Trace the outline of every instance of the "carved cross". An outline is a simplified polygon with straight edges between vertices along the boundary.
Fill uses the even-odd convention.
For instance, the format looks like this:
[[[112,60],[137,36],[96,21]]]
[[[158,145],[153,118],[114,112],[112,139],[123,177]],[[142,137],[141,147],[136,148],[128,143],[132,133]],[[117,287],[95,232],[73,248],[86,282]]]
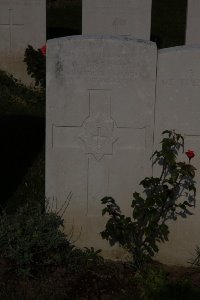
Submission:
[[[100,209],[97,203],[98,199],[109,193],[109,177],[110,175],[109,162],[113,155],[114,149],[115,149],[117,153],[127,151],[137,151],[141,152],[145,146],[145,127],[140,128],[126,127],[119,126],[112,117],[111,110],[111,90],[89,90],[89,116],[86,117],[81,126],[53,125],[52,132],[52,147],[56,150],[61,149],[65,149],[67,158],[67,150],[72,151],[72,149],[85,152],[85,158],[87,161],[87,203],[86,214],[99,214]],[[134,140],[137,135],[138,146],[136,145]],[[142,146],[140,143],[142,140]]]
[[[9,19],[7,23],[0,23],[0,26],[3,27],[8,27],[9,31],[9,47],[11,53],[12,49],[13,44],[12,46],[13,34],[13,28],[18,27],[24,26],[24,24],[22,23],[13,22],[13,9],[9,8],[8,11],[9,15]]]

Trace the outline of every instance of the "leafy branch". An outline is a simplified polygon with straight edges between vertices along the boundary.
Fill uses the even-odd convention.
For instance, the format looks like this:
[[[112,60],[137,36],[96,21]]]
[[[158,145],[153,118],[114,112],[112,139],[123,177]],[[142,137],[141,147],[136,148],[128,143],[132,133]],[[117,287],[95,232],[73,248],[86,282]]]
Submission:
[[[111,246],[117,243],[132,254],[134,266],[139,269],[159,251],[158,247],[158,243],[168,241],[169,229],[166,223],[168,219],[176,220],[178,216],[185,217],[192,214],[189,209],[195,205],[196,188],[194,179],[195,175],[195,167],[190,164],[191,157],[189,157],[187,153],[191,156],[191,150],[186,153],[189,159],[189,163],[177,161],[180,150],[184,151],[184,140],[183,136],[172,131],[166,130],[161,134],[166,136],[161,141],[162,146],[160,151],[155,151],[151,158],[154,166],[156,163],[162,167],[160,177],[147,177],[140,182],[144,190],[142,196],[139,192],[134,192],[131,206],[133,210],[132,214],[132,218],[124,216],[115,201],[112,197],[105,197],[100,201],[106,206],[102,211],[102,215],[108,214],[110,217],[106,224],[105,230],[101,232],[102,238],[108,240]],[[192,153],[193,158],[195,153]]]

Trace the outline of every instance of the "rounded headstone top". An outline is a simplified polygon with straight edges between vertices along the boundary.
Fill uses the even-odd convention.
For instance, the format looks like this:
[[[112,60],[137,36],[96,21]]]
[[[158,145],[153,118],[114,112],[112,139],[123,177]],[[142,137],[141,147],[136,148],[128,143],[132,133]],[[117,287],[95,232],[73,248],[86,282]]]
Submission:
[[[69,36],[51,39],[47,40],[47,44],[52,45],[50,44],[55,44],[66,41],[74,41],[81,40],[79,41],[90,40],[100,40],[104,41],[105,40],[124,42],[129,42],[140,43],[151,46],[157,48],[156,43],[146,40],[141,39],[137,39],[129,36],[121,36],[103,35],[78,35],[74,36]]]
[[[166,48],[159,50],[158,51],[159,55],[160,54],[175,53],[176,52],[193,51],[199,51],[200,49],[200,45],[193,45],[187,46],[189,45],[185,45],[183,46],[179,46]]]

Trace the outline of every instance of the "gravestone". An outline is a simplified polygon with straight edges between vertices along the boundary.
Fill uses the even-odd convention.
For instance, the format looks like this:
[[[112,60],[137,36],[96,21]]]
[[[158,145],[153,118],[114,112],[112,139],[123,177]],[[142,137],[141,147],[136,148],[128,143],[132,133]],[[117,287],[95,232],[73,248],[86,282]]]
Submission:
[[[111,248],[107,242],[102,240],[99,233],[104,229],[106,218],[101,215],[102,207],[100,200],[105,196],[110,196],[114,197],[124,213],[130,215],[130,206],[133,192],[138,189],[139,182],[146,176],[152,172],[150,158],[152,153],[156,66],[157,50],[154,43],[125,38],[98,38],[78,36],[48,40],[47,67],[47,99],[46,130],[46,195],[52,204],[56,198],[58,208],[62,206],[68,194],[72,192],[72,199],[64,216],[66,228],[70,229],[73,225],[73,238],[79,237],[76,243],[80,246],[92,246],[103,249],[105,257],[119,258],[122,254],[120,249]]]
[[[82,5],[82,33],[92,35],[124,35],[131,36],[135,38],[150,40],[151,18],[151,0],[83,0]]]
[[[200,25],[200,1],[198,0],[188,0],[187,22],[186,35],[186,45],[199,44],[200,44],[200,29],[199,31]]]
[[[46,42],[46,0],[0,0],[0,40],[1,38],[0,47],[0,69],[4,70],[11,73],[16,77],[23,80],[25,82],[30,82],[30,77],[28,77],[26,70],[26,66],[23,62],[25,50],[29,43],[31,45],[36,49],[42,47]]]
[[[198,183],[200,182],[200,172],[198,167],[199,163],[200,135],[200,129],[199,125],[200,115],[199,103],[200,87],[200,47],[177,47],[161,50],[159,51],[158,60],[157,83],[156,115],[155,120],[155,149],[158,149],[162,131],[169,129],[174,129],[185,137],[185,151],[191,149],[195,151],[196,155],[191,162],[197,169],[195,180]],[[200,210],[198,185],[197,183],[197,196],[196,207],[192,209],[194,216],[189,216],[185,219],[178,218],[175,222],[173,221],[169,222],[170,228],[169,242],[160,246],[161,249],[157,258],[165,263],[174,264],[187,265],[187,261],[191,258],[196,246],[200,244],[200,236],[199,234],[200,222],[199,218]],[[184,153],[180,155],[180,159],[188,163],[188,159]]]

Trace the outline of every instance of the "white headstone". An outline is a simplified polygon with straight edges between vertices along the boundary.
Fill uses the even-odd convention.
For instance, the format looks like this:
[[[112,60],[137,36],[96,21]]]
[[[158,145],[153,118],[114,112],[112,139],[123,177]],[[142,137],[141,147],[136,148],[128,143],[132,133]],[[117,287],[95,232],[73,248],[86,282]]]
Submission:
[[[155,148],[160,147],[159,143],[161,138],[161,132],[167,129],[174,129],[185,137],[185,151],[190,149],[195,151],[196,155],[191,162],[197,169],[197,175],[195,181],[200,182],[199,160],[200,138],[200,128],[199,124],[200,118],[200,62],[200,47],[184,47],[176,47],[159,51],[158,59],[157,84],[156,116],[155,129]],[[179,218],[176,222],[172,221],[170,224],[170,231],[169,242],[161,246],[158,258],[165,263],[174,264],[187,265],[187,262],[191,257],[194,252],[195,246],[200,244],[200,237],[199,233],[200,223],[199,214],[200,216],[199,192],[197,189],[197,200],[195,209],[191,210],[196,214],[193,216],[189,216],[185,219]],[[179,158],[188,163],[188,159],[184,152]]]
[[[27,75],[26,69],[26,65],[27,64],[23,63],[24,55],[25,50],[29,43],[31,45],[36,49],[42,47],[46,42],[46,0],[0,0],[0,69],[4,70],[11,73],[16,77],[21,79],[26,82],[31,80]]]
[[[58,207],[61,207],[67,196],[71,191],[73,196],[65,215],[65,221],[68,225],[68,229],[74,224],[74,238],[81,232],[80,238],[76,243],[81,246],[92,246],[103,249],[105,256],[115,258],[119,257],[121,251],[112,249],[107,242],[102,240],[99,233],[104,229],[106,219],[101,214],[103,207],[100,201],[104,196],[113,196],[124,212],[130,215],[130,206],[133,192],[138,189],[139,182],[146,176],[151,174],[151,166],[150,157],[152,153],[156,65],[157,50],[154,43],[141,41],[125,38],[100,38],[68,37],[48,41],[47,70],[47,99],[46,132],[46,196],[51,199],[56,198],[58,202]]]
[[[82,5],[83,6],[82,11],[82,34],[97,35],[125,35],[143,39],[150,40],[151,18],[151,4],[152,0],[83,0]]]
[[[200,2],[199,0],[188,0],[187,22],[186,35],[186,45],[199,44],[200,44]]]

